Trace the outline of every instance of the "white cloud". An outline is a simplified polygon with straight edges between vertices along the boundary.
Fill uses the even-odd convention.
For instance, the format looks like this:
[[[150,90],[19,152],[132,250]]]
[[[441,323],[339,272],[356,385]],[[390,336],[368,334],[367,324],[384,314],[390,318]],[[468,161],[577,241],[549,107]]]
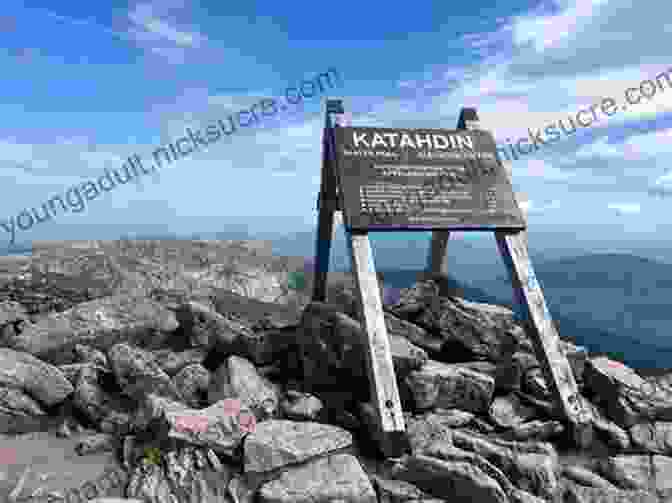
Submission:
[[[609,203],[607,207],[610,209],[614,210],[619,214],[623,215],[624,214],[637,214],[641,212],[641,207],[639,203]]]

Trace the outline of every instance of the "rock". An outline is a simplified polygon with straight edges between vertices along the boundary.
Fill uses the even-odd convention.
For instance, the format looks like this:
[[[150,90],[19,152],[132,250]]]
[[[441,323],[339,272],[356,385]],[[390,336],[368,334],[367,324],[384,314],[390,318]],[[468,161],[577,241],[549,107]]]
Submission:
[[[86,344],[105,351],[119,342],[158,343],[160,333],[168,333],[178,329],[178,323],[173,313],[151,299],[120,295],[98,299],[80,304],[66,311],[58,313],[51,313],[42,321],[29,325],[9,342],[11,348],[30,353],[48,362],[59,364],[72,362],[71,351],[76,344]]]
[[[653,455],[651,459],[652,470],[653,486],[659,496],[663,499],[669,499],[672,494],[672,458],[665,456]]]
[[[265,483],[259,490],[259,502],[264,503],[324,503],[337,501],[347,503],[377,503],[376,494],[371,483],[356,458],[347,454],[337,454],[313,461],[300,466],[291,468],[281,474],[278,479]]]
[[[176,312],[176,316],[180,324],[189,335],[191,345],[197,347],[209,349],[218,344],[226,348],[230,348],[234,343],[240,334],[240,330],[236,323],[232,323],[224,316],[216,311],[212,305],[191,300],[179,306]]]
[[[211,449],[215,452],[233,456],[242,443],[243,438],[247,432],[245,426],[240,424],[239,418],[244,414],[251,415],[251,411],[243,405],[238,407],[236,411],[231,411],[230,403],[225,400],[219,401],[204,409],[197,410],[186,407],[182,404],[154,394],[149,394],[139,410],[136,421],[139,429],[148,428],[156,438],[170,438],[182,440],[195,445]]]
[[[563,466],[562,475],[581,485],[591,487],[609,489],[617,489],[612,483],[586,468],[576,465],[571,466]]]
[[[495,398],[490,406],[489,411],[490,417],[495,424],[501,428],[511,428],[532,419],[536,414],[536,409],[521,402],[517,395],[513,394],[506,395]]]
[[[236,356],[230,356],[217,370],[212,378],[208,394],[208,402],[212,403],[229,398],[235,398],[250,407],[258,420],[262,420],[277,416],[279,408],[280,396],[277,387],[258,373],[255,367],[249,360]]]
[[[89,454],[114,450],[116,446],[116,438],[112,435],[103,433],[101,434],[97,434],[89,435],[79,440],[75,448],[75,450],[80,456]]]
[[[96,498],[92,500],[89,500],[89,503],[144,503],[143,500],[132,498],[134,499],[120,498]]]
[[[105,370],[109,371],[110,367],[106,356],[103,352],[93,347],[81,344],[76,344],[74,348],[78,363],[91,364]]]
[[[502,471],[482,457],[472,452],[468,452],[450,445],[444,444],[433,444],[422,452],[422,454],[440,459],[445,461],[456,462],[467,462],[478,468],[497,482],[508,497],[510,497],[516,492],[516,488]]]
[[[127,396],[135,398],[145,397],[150,392],[180,401],[183,400],[183,396],[173,381],[160,367],[153,359],[150,353],[139,348],[130,346],[124,342],[111,347],[108,352],[108,358],[117,381]]]
[[[39,403],[19,389],[0,387],[0,433],[16,434],[42,430],[49,424],[50,419]]]
[[[417,325],[397,317],[388,312],[384,312],[384,316],[388,335],[400,336],[406,339],[419,348],[431,353],[436,354],[440,352],[443,344],[443,338],[432,334]],[[357,316],[352,318],[358,319]],[[425,359],[428,357],[425,354]]]
[[[208,350],[204,348],[194,348],[179,352],[175,352],[169,349],[156,350],[151,352],[152,357],[166,374],[172,377],[185,367],[192,364],[202,364],[207,355]]]
[[[565,430],[564,426],[560,421],[553,420],[549,421],[532,421],[518,424],[513,426],[511,433],[511,439],[518,441],[525,441],[529,440],[544,441],[562,434]]]
[[[399,302],[390,308],[391,312],[399,317],[416,324],[431,333],[440,333],[443,340],[441,351],[442,359],[453,362],[470,361],[483,359],[498,362],[513,354],[520,344],[521,333],[516,329],[512,312],[504,307],[471,302],[455,297],[446,298],[438,297],[439,287],[430,280],[418,282],[412,289],[403,291]]]
[[[621,427],[627,428],[642,420],[653,420],[672,421],[672,391],[656,385],[654,382],[646,381],[633,370],[621,363],[604,357],[598,357],[588,361],[585,367],[584,374],[585,385],[599,400],[603,404],[608,417]]]
[[[590,487],[586,487],[579,485],[567,480],[563,485],[563,501],[569,503],[658,503],[657,497],[653,494],[642,491],[624,491],[616,489],[611,489]]]
[[[0,301],[0,327],[7,325],[15,324],[22,321],[28,321],[29,319],[28,313],[24,307],[20,303],[13,301]]]
[[[173,490],[161,466],[154,464],[147,464],[142,466],[136,467],[135,471],[131,474],[130,480],[126,492],[127,496],[145,501],[159,502],[162,503],[171,501],[171,497]]]
[[[324,424],[309,422],[297,422],[285,420],[268,420],[258,424],[255,430],[244,441],[245,472],[267,472],[277,468],[309,460],[314,457],[351,446],[353,441],[352,434],[341,428]]]
[[[297,332],[298,342],[302,357],[304,379],[310,390],[322,399],[325,393],[336,390],[349,389],[354,391],[352,401],[370,402],[370,393],[366,367],[364,343],[366,337],[359,322],[343,313],[335,306],[314,301],[305,308],[301,323],[301,329]],[[425,351],[415,346],[404,337],[391,333],[389,337],[391,354],[397,378],[402,379],[410,370],[419,368],[427,358]]]
[[[405,503],[411,500],[420,500],[425,501],[430,497],[416,486],[410,483],[398,480],[386,479],[376,476],[372,477],[373,484],[378,496],[379,503]]]
[[[647,455],[621,455],[617,456],[612,456],[598,462],[599,471],[616,485],[622,489],[634,489],[649,490],[651,483],[651,457]]]
[[[620,455],[607,458],[598,462],[598,468],[602,474],[620,488],[655,492],[661,499],[666,500],[672,495],[672,458],[658,455]]]
[[[58,368],[42,361],[28,353],[7,348],[0,348],[0,386],[3,386],[20,389],[46,406],[49,407],[60,403],[74,391],[73,386]]]
[[[233,503],[255,503],[255,491],[246,480],[244,477],[236,476],[231,479],[228,486],[228,493]]]
[[[542,369],[537,367],[538,368],[532,368],[525,372],[522,382],[522,389],[527,393],[537,398],[544,400],[551,398],[551,392],[543,373]]]
[[[623,450],[630,448],[631,443],[629,433],[607,418],[601,408],[593,404],[583,397],[581,397],[582,405],[590,411],[592,418],[592,423],[594,428],[599,435],[604,438],[607,444],[613,447]]]
[[[312,421],[316,419],[323,409],[323,404],[318,398],[310,394],[297,392],[292,390],[287,390],[286,397],[281,403],[281,409],[286,417],[293,420],[301,420]]]
[[[71,384],[76,385],[80,373],[82,368],[89,367],[98,370],[106,370],[89,363],[75,363],[73,364],[66,364],[57,366],[58,370],[61,371]]]
[[[425,409],[433,407],[447,408],[457,408],[476,413],[485,412],[489,406],[494,390],[494,378],[458,365],[446,364],[430,360],[420,370],[411,372],[405,380],[412,393],[416,406],[420,409]]]
[[[436,497],[448,499],[452,502],[458,502],[508,503],[508,499],[501,486],[491,477],[469,462],[459,461],[446,461],[423,455],[417,455],[411,456],[405,455],[394,467],[392,472],[394,477],[414,484],[424,491]]]
[[[633,445],[655,454],[672,455],[672,422],[655,422],[651,423],[639,423],[632,426],[629,430]]]
[[[173,381],[183,397],[186,404],[194,408],[199,408],[207,395],[211,379],[210,372],[200,364],[189,364],[177,373],[173,379]]]
[[[414,453],[420,453],[431,445],[438,443],[443,444],[452,445],[452,433],[454,425],[459,425],[463,421],[457,421],[450,415],[446,416],[434,413],[429,413],[418,417],[409,417],[406,421],[406,431],[413,454]]]
[[[131,418],[124,408],[124,401],[114,397],[100,386],[101,371],[92,366],[88,365],[81,369],[73,397],[73,403],[91,422],[102,426],[108,424],[122,432],[130,429]]]
[[[546,444],[535,442],[511,442],[495,439],[489,439],[477,434],[467,432],[463,430],[454,430],[452,437],[453,443],[456,447],[476,453],[502,470],[517,487],[545,499],[551,499],[558,488],[558,483],[556,475],[558,471],[558,459],[557,454],[550,444]]]
[[[41,405],[27,394],[19,389],[15,388],[0,387],[0,409],[9,411],[13,413],[34,416],[44,415],[46,414]]]

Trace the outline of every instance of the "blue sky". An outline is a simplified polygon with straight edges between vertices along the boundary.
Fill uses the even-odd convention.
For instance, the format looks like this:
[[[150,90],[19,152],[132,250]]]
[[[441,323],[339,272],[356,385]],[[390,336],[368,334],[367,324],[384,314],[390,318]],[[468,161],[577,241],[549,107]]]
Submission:
[[[342,1],[329,7],[315,2],[194,2],[166,0],[154,2],[61,2],[5,0],[0,27],[2,82],[0,94],[0,223],[72,186],[103,174],[105,167],[118,167],[132,153],[147,157],[156,147],[183,135],[185,127],[200,128],[267,97],[283,95],[285,87],[335,67],[343,80],[328,96],[342,98],[355,126],[455,128],[460,106],[477,106],[483,127],[493,131],[498,142],[521,138],[607,97],[623,104],[625,90],[672,67],[669,57],[672,3],[652,0],[641,6],[622,0],[419,2],[404,4]],[[221,231],[228,222],[248,223],[253,232],[288,232],[310,230],[316,223],[315,199],[319,184],[324,95],[232,137],[157,172],[99,197],[81,213],[61,213],[51,221],[17,233],[17,240],[115,238],[124,233],[148,231],[184,233]],[[662,247],[669,241],[672,185],[672,90],[671,86],[641,104],[621,111],[534,153],[508,164],[521,205],[527,212],[531,231],[575,235],[578,241],[607,240]],[[0,229],[0,246],[10,235]]]

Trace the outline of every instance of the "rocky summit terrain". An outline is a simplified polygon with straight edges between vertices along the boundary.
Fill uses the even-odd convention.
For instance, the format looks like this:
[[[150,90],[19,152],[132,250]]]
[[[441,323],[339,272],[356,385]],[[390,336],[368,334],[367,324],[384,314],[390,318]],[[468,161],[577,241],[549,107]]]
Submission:
[[[530,339],[511,311],[499,306],[468,302],[445,291],[439,279],[422,279],[383,307],[406,421],[409,445],[406,455],[384,460],[371,437],[371,409],[360,323],[352,277],[330,275],[327,303],[310,302],[311,280],[309,272],[298,283],[294,274],[303,268],[303,259],[273,257],[268,246],[248,242],[204,241],[119,241],[34,244],[32,257],[0,258],[0,498],[9,501],[187,502],[348,503],[452,502],[505,503],[562,502],[581,503],[672,502],[672,373],[645,378],[618,362],[590,355],[570,342],[571,334],[560,334],[586,407],[592,410],[594,435],[584,448],[575,447],[553,402]]]

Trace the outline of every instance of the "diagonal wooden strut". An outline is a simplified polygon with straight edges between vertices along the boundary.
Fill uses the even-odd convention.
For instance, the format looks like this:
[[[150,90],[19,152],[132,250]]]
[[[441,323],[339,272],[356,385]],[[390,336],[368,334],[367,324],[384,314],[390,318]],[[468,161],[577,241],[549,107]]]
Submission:
[[[389,457],[397,457],[402,455],[406,447],[405,424],[383,311],[379,286],[374,264],[372,251],[367,233],[355,233],[347,232],[346,236],[352,262],[352,268],[355,277],[361,316],[365,333],[367,337],[366,344],[367,373],[371,391],[371,397],[377,418],[376,432],[378,443],[385,455]]]
[[[528,329],[547,382],[550,386],[554,401],[559,406],[559,411],[574,427],[575,440],[581,445],[590,442],[590,432],[591,412],[582,406],[581,400],[571,367],[562,349],[560,337],[554,325],[540,286],[537,280],[529,257],[524,233],[512,234],[496,231],[495,235],[498,247],[511,279],[520,311]]]

